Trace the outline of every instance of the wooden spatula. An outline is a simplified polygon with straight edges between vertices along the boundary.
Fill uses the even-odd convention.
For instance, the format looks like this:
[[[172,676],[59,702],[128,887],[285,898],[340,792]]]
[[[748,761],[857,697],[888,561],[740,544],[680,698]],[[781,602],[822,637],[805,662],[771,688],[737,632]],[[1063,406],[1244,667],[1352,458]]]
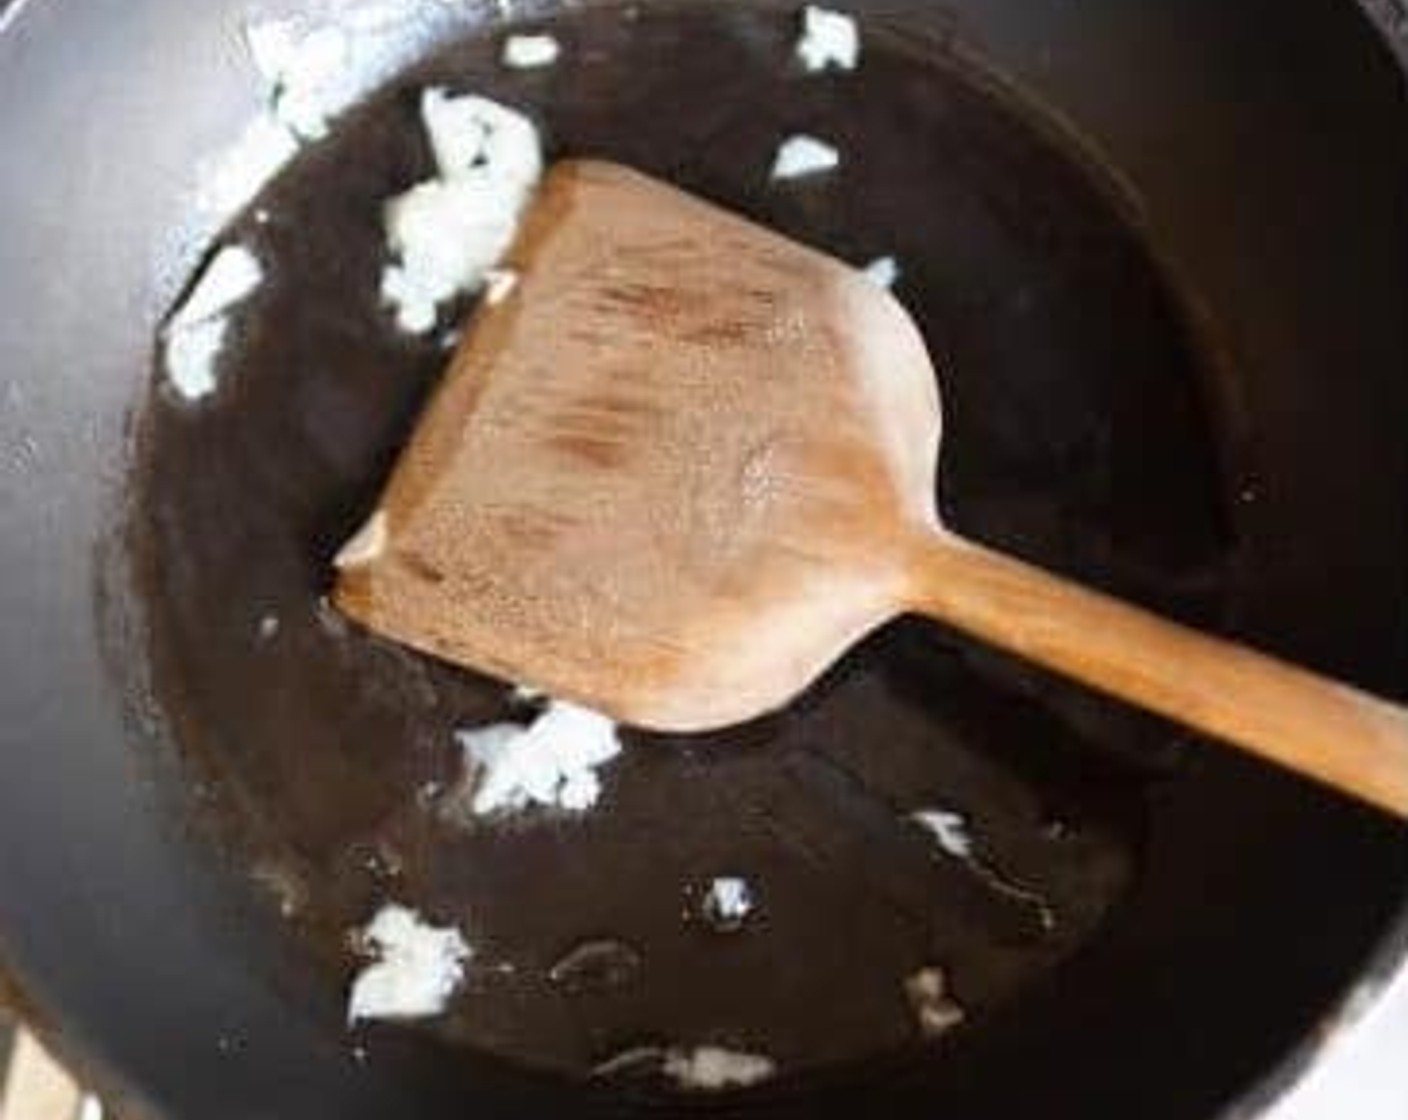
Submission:
[[[1408,711],[1246,648],[1193,631],[955,537],[939,523],[934,498],[941,418],[935,376],[919,332],[895,299],[843,264],[635,172],[603,162],[560,163],[547,178],[508,263],[521,278],[508,297],[479,311],[368,525],[343,553],[334,601],[371,629],[438,656],[588,704],[632,725],[690,731],[734,723],[784,705],[866,632],[905,611],[925,614],[1068,676],[1408,817]]]

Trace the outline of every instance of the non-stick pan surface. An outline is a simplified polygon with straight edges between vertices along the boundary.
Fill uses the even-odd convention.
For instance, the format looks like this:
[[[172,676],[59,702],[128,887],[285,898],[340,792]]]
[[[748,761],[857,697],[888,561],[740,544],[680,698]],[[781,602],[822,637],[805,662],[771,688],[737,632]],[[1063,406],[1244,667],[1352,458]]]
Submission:
[[[414,1035],[378,1034],[364,1063],[350,1047],[336,993],[315,970],[301,973],[275,917],[249,904],[248,865],[208,827],[198,773],[173,742],[151,649],[138,558],[128,557],[135,410],[147,398],[152,328],[191,263],[186,191],[198,156],[216,147],[254,106],[237,34],[247,13],[239,5],[39,1],[11,12],[1,40],[5,690],[0,734],[0,948],[33,1007],[83,1057],[136,1100],[180,1116],[489,1115],[616,1106]],[[986,58],[1083,136],[1115,173],[1104,177],[1139,212],[1125,217],[1170,289],[1188,359],[1120,378],[1117,363],[1069,385],[1083,390],[1079,418],[1108,439],[1094,505],[1084,509],[1097,549],[1072,538],[1053,463],[1008,481],[1029,503],[968,501],[964,528],[1369,686],[1402,696],[1408,662],[1408,155],[1399,142],[1406,112],[1402,75],[1374,30],[1350,4],[877,5],[922,50]],[[1351,984],[1394,966],[1408,880],[1408,843],[1385,822],[1286,778],[1138,724],[1139,869],[1109,921],[1076,956],[1000,1003],[940,1055],[917,1061],[912,1053],[736,1106],[808,1116],[865,1106],[897,1114],[1201,1117],[1231,1105],[1294,1050]],[[1012,221],[1057,241],[1084,224],[1061,194],[1023,196]],[[978,661],[990,713],[1026,691],[1031,679],[1010,666]],[[1015,432],[1056,455],[1063,414],[1034,408]],[[981,497],[989,478],[976,443],[967,480],[945,497],[962,520],[966,492]],[[1126,713],[1075,705],[1096,745]],[[1121,529],[1145,562],[1133,572],[1114,563]],[[1168,517],[1150,517],[1140,486],[1158,485]],[[1091,335],[1113,346],[1129,326],[1127,314]],[[952,333],[956,352],[981,347],[989,335]],[[731,84],[698,63],[726,106]],[[992,415],[969,381],[970,416]]]

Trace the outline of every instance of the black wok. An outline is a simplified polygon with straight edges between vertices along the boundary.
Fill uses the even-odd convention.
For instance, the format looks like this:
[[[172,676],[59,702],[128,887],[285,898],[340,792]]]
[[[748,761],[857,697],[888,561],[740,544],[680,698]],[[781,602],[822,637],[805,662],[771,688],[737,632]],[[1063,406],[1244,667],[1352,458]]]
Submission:
[[[543,1077],[416,1032],[377,1033],[368,1057],[348,1042],[337,985],[301,961],[277,915],[253,903],[228,773],[183,740],[192,711],[231,715],[231,696],[173,700],[170,634],[179,629],[180,527],[164,535],[145,520],[154,503],[218,553],[241,491],[232,481],[180,481],[234,446],[226,426],[168,440],[149,418],[152,333],[208,234],[187,207],[193,165],[255,108],[237,37],[244,6],[224,0],[30,0],[0,14],[0,294],[3,298],[0,508],[4,683],[0,695],[0,955],[23,1009],[133,1115],[234,1117],[560,1115],[661,1107]],[[913,50],[995,73],[1089,160],[1126,238],[1051,179],[994,208],[994,227],[1049,255],[1053,307],[1089,263],[1120,298],[1076,304],[1059,332],[1091,366],[1053,364],[1037,335],[995,347],[991,304],[949,298],[942,278],[920,276],[911,294],[920,318],[969,376],[954,396],[955,490],[942,496],[958,528],[1390,696],[1408,699],[1408,98],[1397,7],[1336,0],[1159,3],[915,2],[853,3]],[[1138,867],[1097,929],[934,1053],[903,1051],[798,1078],[723,1107],[762,1115],[1023,1116],[1176,1120],[1253,1114],[1297,1078],[1346,999],[1386,982],[1408,952],[1408,835],[1372,812],[1089,698],[1043,699],[1044,682],[1001,660],[963,649],[934,670],[932,689],[965,699],[969,724],[1001,723],[1016,706],[1056,707],[1081,742],[1060,766],[1008,744],[998,752],[1028,788],[1065,784],[1115,820],[1136,816]],[[330,424],[381,467],[419,400],[415,387],[379,390],[388,421],[374,431],[326,408],[295,413],[305,435]],[[358,495],[376,480],[337,477],[297,530],[324,547],[356,522]],[[633,155],[707,193],[730,194],[722,165],[669,159],[642,141]],[[982,442],[1043,449],[997,501]],[[906,688],[925,690],[929,664],[904,632],[872,652],[885,667],[907,657]],[[726,199],[803,233],[813,216],[743,195]],[[982,429],[981,416],[1016,400],[1012,431]],[[467,7],[441,28],[452,39],[488,17]],[[703,60],[697,77],[727,94],[729,73]],[[586,110],[563,141],[594,133]],[[926,225],[911,200],[896,221]],[[1015,169],[1029,156],[991,145]],[[1080,407],[1042,406],[1064,393]]]

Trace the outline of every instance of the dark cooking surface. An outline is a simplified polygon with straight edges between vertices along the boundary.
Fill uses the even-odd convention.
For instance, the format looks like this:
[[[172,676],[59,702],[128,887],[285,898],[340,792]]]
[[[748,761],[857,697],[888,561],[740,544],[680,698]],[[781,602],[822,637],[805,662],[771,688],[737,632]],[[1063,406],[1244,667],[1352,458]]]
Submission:
[[[391,897],[462,925],[479,955],[465,992],[437,1031],[517,1060],[581,1070],[641,1041],[718,1041],[774,1054],[788,1071],[907,1046],[917,1037],[901,981],[928,962],[945,966],[960,1000],[976,1018],[1089,938],[1130,881],[1142,836],[1146,783],[1169,776],[1179,756],[1171,732],[1027,673],[923,624],[898,625],[866,644],[793,710],[755,726],[688,741],[632,733],[598,810],[581,820],[448,825],[420,790],[454,785],[461,769],[452,729],[514,716],[504,688],[356,633],[320,604],[331,555],[364,516],[445,352],[435,340],[400,337],[378,304],[381,202],[430,171],[415,91],[437,81],[533,108],[553,154],[608,156],[655,172],[857,262],[894,252],[903,271],[899,294],[916,315],[943,369],[949,410],[943,505],[957,526],[1200,619],[1214,617],[1231,544],[1198,388],[1213,377],[1116,202],[1074,155],[962,69],[925,64],[872,38],[858,74],[808,79],[788,65],[793,21],[743,14],[632,18],[609,11],[560,23],[565,59],[547,73],[504,74],[484,40],[446,54],[364,109],[259,199],[227,240],[253,246],[271,276],[248,306],[216,400],[193,410],[159,396],[151,414],[137,534],[148,554],[159,695],[181,738],[224,790],[256,880],[298,900],[294,930],[318,941],[330,988],[346,977],[345,934]],[[984,857],[1049,903],[1056,923],[1044,930],[1039,906],[935,852],[902,815],[929,806],[968,813]],[[620,937],[642,955],[638,974],[610,990],[565,994],[545,973],[576,942]],[[760,895],[761,915],[743,934],[722,938],[681,916],[713,873],[746,873]],[[779,139],[809,129],[841,146],[842,173],[812,182],[769,186],[765,173]]]
[[[0,296],[7,313],[0,331],[0,614],[0,956],[38,1018],[132,1116],[365,1120],[594,1115],[590,1095],[522,1077],[416,1032],[378,1032],[363,1063],[350,1050],[340,992],[249,880],[248,830],[237,812],[228,849],[187,823],[207,814],[202,792],[146,702],[146,646],[113,528],[127,508],[132,409],[148,398],[152,325],[179,285],[195,167],[236,133],[256,101],[239,35],[248,0],[129,0],[120,6],[46,0],[8,9],[0,33]],[[1381,35],[1348,0],[1171,0],[1147,6],[1120,0],[854,0],[869,22],[894,21],[923,51],[978,50],[1089,137],[1136,194],[1153,242],[1176,263],[1219,345],[1237,357],[1214,371],[1213,431],[1255,470],[1254,502],[1225,501],[1234,525],[1228,627],[1280,653],[1399,697],[1408,685],[1408,440],[1408,253],[1408,88]],[[1245,1120],[1341,1027],[1340,1000],[1401,966],[1408,939],[1408,842],[1390,823],[1225,752],[1196,751],[1169,781],[1150,785],[1139,875],[1097,937],[952,1040],[941,1060],[871,1063],[822,1080],[825,1089],[740,1102],[728,1113],[784,1120],[856,1116],[1072,1120]],[[1034,551],[1078,548],[971,497],[959,523]],[[1003,716],[1027,718],[1012,693],[1030,679],[972,659]],[[493,17],[475,5],[433,5],[456,33]],[[1110,570],[1109,581],[1157,600],[1165,589]],[[1119,717],[1077,701],[1070,713],[1087,727]],[[1037,477],[1035,495],[1060,494],[1066,473]],[[1036,437],[1044,433],[1046,401],[1026,418]],[[1149,574],[1187,570],[1168,555]],[[1198,444],[1185,449],[1191,465],[1211,458]]]

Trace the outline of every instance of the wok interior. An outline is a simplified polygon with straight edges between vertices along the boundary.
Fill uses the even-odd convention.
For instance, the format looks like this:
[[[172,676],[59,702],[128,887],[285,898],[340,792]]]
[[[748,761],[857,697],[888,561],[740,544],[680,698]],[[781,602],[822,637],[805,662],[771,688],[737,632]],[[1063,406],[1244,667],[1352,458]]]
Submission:
[[[208,830],[145,833],[153,802],[119,774],[110,784],[119,802],[81,815],[50,858],[106,828],[114,840],[103,883],[147,899],[111,928],[91,922],[81,877],[56,899],[39,864],[9,857],[54,913],[104,949],[75,972],[21,913],[3,915],[7,951],[119,1066],[167,1103],[193,1102],[216,1079],[242,1092],[368,1116],[393,1101],[434,1116],[481,1098],[530,1106],[527,1086],[442,1040],[378,1034],[366,1069],[350,1058],[335,996],[336,936],[381,888],[362,874],[362,857],[390,835],[417,891],[479,898],[513,941],[546,955],[566,904],[582,929],[639,923],[647,940],[667,927],[642,899],[721,860],[720,836],[779,885],[775,932],[805,951],[736,961],[803,1062],[849,1061],[821,1091],[802,1082],[772,1106],[811,1114],[881,1097],[895,1110],[948,1102],[982,1116],[1026,1107],[1099,1116],[1137,1099],[1141,1115],[1200,1116],[1262,1072],[1319,1015],[1402,905],[1404,843],[1389,827],[1360,811],[924,628],[897,628],[858,653],[794,714],[714,743],[638,743],[620,775],[622,808],[587,833],[445,839],[406,807],[415,784],[451,768],[449,725],[498,713],[501,694],[389,649],[331,636],[313,611],[325,557],[355,522],[441,357],[373,330],[377,202],[422,171],[409,94],[385,96],[274,190],[265,237],[277,264],[223,415],[151,414],[134,522],[154,642],[106,631],[128,658],[152,648],[162,714],[213,789],[225,856],[207,865]],[[1402,687],[1403,614],[1386,603],[1408,567],[1408,547],[1384,503],[1408,478],[1384,414],[1402,415],[1404,340],[1392,316],[1408,286],[1383,230],[1402,227],[1403,160],[1372,131],[1402,111],[1399,79],[1360,25],[1326,7],[1317,30],[1218,24],[1282,66],[1347,60],[1334,91],[1296,82],[1300,119],[1359,122],[1333,135],[1303,128],[1249,75],[1213,67],[1224,42],[1196,35],[1198,5],[1183,5],[1159,50],[1203,61],[1203,86],[1145,103],[1137,124],[1094,96],[1130,79],[1138,53],[1118,62],[1054,22],[1029,52],[1040,19],[974,11],[986,51],[1073,115],[1148,207],[1142,217],[1046,118],[1036,118],[936,39],[878,49],[849,81],[796,90],[775,69],[793,24],[757,15],[586,14],[562,26],[588,50],[542,86],[512,84],[474,43],[441,57],[414,80],[474,74],[481,90],[540,106],[557,144],[637,163],[848,257],[893,250],[910,269],[903,291],[946,369],[945,513],[959,529],[1197,621],[1226,626],[1387,692]],[[645,1020],[685,1028],[736,1013],[702,946],[687,944],[644,1006],[594,1012],[602,1037],[547,1010],[452,1021],[451,1032],[479,1047],[569,1068]],[[890,832],[894,807],[925,792],[952,798],[992,826],[992,843],[1062,900],[1068,939],[1053,945],[955,879],[934,878]],[[896,970],[929,944],[963,956],[978,1021],[939,1055],[910,1053],[857,1067],[853,1059],[903,1043],[866,970]],[[757,176],[780,129],[813,125],[837,133],[856,168],[830,193],[762,191]],[[313,968],[246,882],[252,853],[304,874],[325,897]],[[48,732],[76,777],[93,732],[117,712],[30,704],[15,741]],[[200,976],[146,1001],[146,1032],[105,1030],[141,978]],[[59,405],[117,413],[123,402],[73,377],[74,396],[33,405],[36,438]],[[1143,1095],[1171,1054],[1199,1057],[1153,1106]],[[1051,853],[1042,828],[1065,814],[1087,849]],[[140,361],[148,341],[115,328],[105,361]],[[252,649],[259,610],[287,619],[274,649]],[[45,791],[56,758],[43,756],[6,789]],[[66,643],[54,641],[38,657],[81,684]],[[1248,159],[1246,123],[1262,123],[1263,160]],[[158,788],[190,777],[153,761]],[[1294,206],[1273,173],[1297,169]],[[818,858],[827,874],[799,880],[798,867]],[[305,1056],[297,1078],[275,1073],[294,1054]],[[1239,170],[1237,198],[1214,171]],[[1300,233],[1295,256],[1273,235]],[[1356,277],[1352,303],[1333,284]],[[154,734],[128,724],[124,744]],[[172,1073],[172,1044],[190,1059]]]

